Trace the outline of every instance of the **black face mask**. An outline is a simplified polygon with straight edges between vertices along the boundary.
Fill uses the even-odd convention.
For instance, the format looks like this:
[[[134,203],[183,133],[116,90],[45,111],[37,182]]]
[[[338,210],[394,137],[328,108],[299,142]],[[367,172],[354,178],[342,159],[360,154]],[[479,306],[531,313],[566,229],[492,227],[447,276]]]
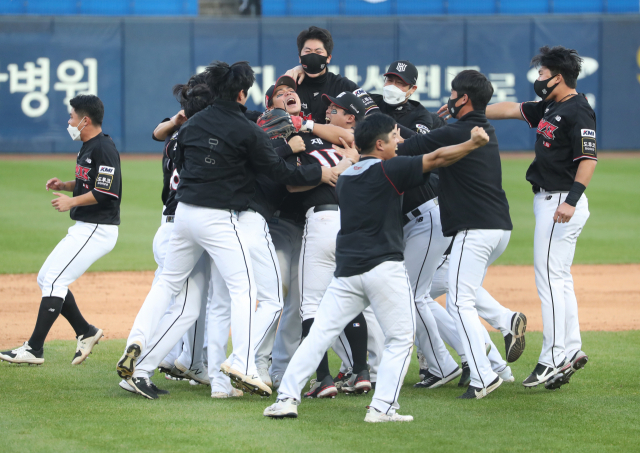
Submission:
[[[319,55],[315,53],[309,53],[311,54],[304,55],[300,57],[302,66],[305,72],[309,74],[317,74],[323,71],[326,67],[328,57],[326,56]]]
[[[449,99],[447,103],[447,106],[452,118],[456,118],[456,116],[460,111],[466,103],[456,107],[455,105],[456,103],[464,94],[460,95],[460,93],[457,98],[454,99],[450,98]]]
[[[544,101],[559,84],[559,82],[551,87],[547,87],[548,82],[556,76],[553,76],[543,81],[536,80],[534,83],[534,90],[536,94]]]

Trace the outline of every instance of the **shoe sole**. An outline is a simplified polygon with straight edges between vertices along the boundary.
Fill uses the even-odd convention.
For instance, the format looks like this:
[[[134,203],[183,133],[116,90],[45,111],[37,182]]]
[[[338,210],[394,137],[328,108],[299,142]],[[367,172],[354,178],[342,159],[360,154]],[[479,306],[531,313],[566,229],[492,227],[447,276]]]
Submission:
[[[527,322],[526,315],[519,313],[511,326],[512,338],[511,344],[507,351],[507,362],[512,363],[518,360],[525,350],[525,335]]]
[[[287,413],[285,414],[272,414],[264,415],[267,417],[276,419],[293,418],[297,418],[299,414],[295,413]]]
[[[549,390],[554,390],[558,389],[563,385],[568,384],[571,378],[575,372],[581,369],[585,366],[588,361],[588,356],[583,356],[576,360],[573,364],[569,363],[568,365],[568,369],[562,372],[562,370],[555,375],[550,378],[545,384],[545,388]]]
[[[230,377],[234,381],[244,387],[248,392],[252,394],[256,393],[260,395],[266,397],[271,396],[271,389],[262,389],[257,385],[249,382],[245,379],[244,375],[241,375],[232,369],[228,369],[228,372],[226,373],[221,369],[222,372]]]
[[[88,348],[88,352],[85,354],[81,354],[81,356],[74,358],[71,363],[73,365],[77,365],[82,363],[92,352],[93,347],[99,343],[100,339],[104,336],[102,328],[97,330],[96,334],[92,338],[91,342]]]
[[[124,385],[122,381],[119,383],[119,387],[124,390],[130,393],[136,394],[137,392],[125,381],[126,385],[129,385],[130,388],[125,387],[125,383]]]
[[[498,388],[504,381],[500,378],[499,377],[499,381],[497,383],[492,385],[487,388],[486,394],[483,395],[481,392],[479,395],[476,395],[476,399],[481,399],[487,396]]]
[[[372,384],[368,381],[364,381],[357,383],[354,387],[350,387],[342,386],[342,392],[346,394],[367,394],[372,388]]]
[[[138,389],[134,384],[132,379],[126,379],[127,383],[135,390],[135,393],[148,399],[152,400],[159,399],[159,397],[154,397],[143,392]]]
[[[134,343],[128,346],[126,351],[121,358],[117,365],[116,371],[121,378],[127,380],[132,377],[134,370],[135,366],[135,362],[141,353],[141,349],[139,345]]]
[[[337,397],[338,392],[337,388],[334,386],[335,387],[330,387],[323,390],[318,393],[317,395],[313,396],[308,396],[309,394],[305,394],[305,398],[313,398],[328,399],[335,398],[336,395]],[[349,392],[344,392],[347,393]]]
[[[18,364],[38,365],[42,365],[44,362],[44,358],[24,359],[19,359],[17,360],[10,357],[6,356],[0,354],[0,362],[5,361],[9,363]]]

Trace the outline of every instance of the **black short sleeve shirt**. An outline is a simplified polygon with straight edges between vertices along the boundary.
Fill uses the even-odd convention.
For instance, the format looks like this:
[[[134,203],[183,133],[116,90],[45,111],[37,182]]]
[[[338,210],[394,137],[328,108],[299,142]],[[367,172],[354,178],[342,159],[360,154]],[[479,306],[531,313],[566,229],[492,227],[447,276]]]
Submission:
[[[113,141],[108,135],[101,133],[84,143],[77,157],[76,170],[76,181],[73,192],[74,197],[92,192],[98,203],[94,205],[75,207],[70,210],[71,219],[91,223],[120,225],[120,219],[119,215],[122,192],[120,157]]]
[[[386,161],[371,157],[365,157],[341,174],[336,187],[339,200],[341,227],[337,237],[335,277],[345,277],[362,274],[387,261],[402,261],[404,257],[402,206],[402,198],[404,191],[425,183],[422,168],[422,156],[417,157],[396,157]]]
[[[531,128],[537,128],[535,148],[535,158],[527,171],[526,178],[532,185],[535,192],[539,187],[549,191],[569,191],[575,179],[579,163],[583,159],[597,160],[596,139],[596,120],[595,113],[582,93],[569,98],[563,102],[548,101],[532,102],[525,102],[521,104],[521,114]]]

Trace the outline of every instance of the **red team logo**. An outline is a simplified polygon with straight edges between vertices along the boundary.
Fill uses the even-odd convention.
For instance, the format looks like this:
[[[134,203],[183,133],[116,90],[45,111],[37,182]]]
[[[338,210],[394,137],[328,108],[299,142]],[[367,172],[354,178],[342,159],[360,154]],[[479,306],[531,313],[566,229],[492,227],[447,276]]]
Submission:
[[[90,168],[83,167],[79,165],[76,165],[76,173],[75,171],[76,178],[80,179],[84,181],[89,181],[89,175]]]
[[[550,123],[544,119],[541,119],[539,123],[537,128],[537,132],[542,135],[549,140],[554,140],[554,133],[559,127]]]

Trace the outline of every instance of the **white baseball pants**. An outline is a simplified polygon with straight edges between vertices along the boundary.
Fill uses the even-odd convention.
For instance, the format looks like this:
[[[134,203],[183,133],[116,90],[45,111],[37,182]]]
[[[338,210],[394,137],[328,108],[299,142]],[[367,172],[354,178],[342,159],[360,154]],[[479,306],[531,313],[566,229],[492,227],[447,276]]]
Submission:
[[[255,362],[258,369],[268,367],[268,360],[273,348],[278,322],[283,308],[282,285],[282,278],[275,248],[273,244],[267,223],[262,215],[252,211],[244,211],[239,214],[239,228],[241,233],[246,240],[246,244],[250,253],[257,291],[258,306],[255,315],[253,326],[253,335],[255,339]]]
[[[169,304],[171,296],[179,293],[203,252],[207,252],[225,282],[230,294],[231,322],[234,351],[231,367],[244,374],[255,375],[254,339],[252,335],[252,325],[255,312],[256,288],[249,252],[239,231],[237,213],[231,211],[214,209],[179,203],[177,208],[174,228],[171,237],[163,271],[158,280],[149,293],[143,307],[149,302],[154,309],[141,311],[138,316],[144,318],[140,321],[152,325]],[[175,337],[174,342],[167,346],[159,344],[155,347],[164,351],[160,361],[187,330],[189,326],[184,320],[171,326],[164,334],[163,343],[167,343],[166,338]],[[197,310],[188,310],[193,323],[198,316],[200,307],[198,303]],[[210,324],[209,330],[216,328]]]
[[[275,378],[277,376],[282,377],[301,340],[302,330],[302,320],[300,314],[300,299],[298,279],[298,268],[303,228],[290,221],[277,218],[272,218],[269,223],[269,230],[276,250],[282,277],[284,304],[272,351],[272,364],[270,370],[270,375]]]
[[[432,313],[429,303],[431,299],[430,290],[433,277],[443,254],[452,240],[443,236],[440,218],[440,211],[436,200],[431,200],[418,207],[421,215],[415,216],[416,210],[412,211],[413,219],[404,226],[405,263],[415,297],[417,345],[425,357],[431,373],[440,377],[445,377],[458,369],[458,365],[448,351],[440,335],[435,317]]]
[[[581,347],[577,300],[575,295],[571,270],[577,240],[590,214],[587,197],[583,194],[577,203],[575,213],[568,223],[554,223],[553,217],[556,210],[566,199],[567,193],[556,193],[540,192],[534,196],[534,211],[536,222],[534,237],[534,257],[535,279],[542,310],[543,324],[543,344],[539,362],[547,366],[557,367],[567,357],[571,358]]]
[[[370,405],[381,411],[390,414],[394,413],[399,407],[397,399],[410,362],[415,334],[415,308],[409,280],[403,262],[384,262],[364,274],[349,277],[333,278],[322,300],[309,334],[302,343],[294,355],[284,375],[279,391],[279,398],[294,398],[301,401],[301,392],[309,378],[315,371],[324,353],[334,342],[347,323],[364,310],[370,304],[385,335],[385,347],[378,373],[376,390]]]
[[[92,264],[112,250],[116,243],[118,236],[118,226],[101,224],[88,223],[77,221],[74,225],[69,228],[67,234],[56,246],[46,259],[38,274],[37,281],[42,293],[42,297],[58,297],[64,300],[67,295],[69,285],[79,278]]]
[[[466,230],[458,232],[454,239],[450,260],[449,275],[448,273],[449,289],[447,299],[447,309],[454,320],[465,351],[465,356],[470,367],[471,385],[480,388],[486,388],[497,377],[486,354],[485,344],[488,337],[488,333],[479,320],[476,307],[477,293],[483,282],[488,266],[496,260],[504,251],[507,247],[511,232],[503,230]]]

